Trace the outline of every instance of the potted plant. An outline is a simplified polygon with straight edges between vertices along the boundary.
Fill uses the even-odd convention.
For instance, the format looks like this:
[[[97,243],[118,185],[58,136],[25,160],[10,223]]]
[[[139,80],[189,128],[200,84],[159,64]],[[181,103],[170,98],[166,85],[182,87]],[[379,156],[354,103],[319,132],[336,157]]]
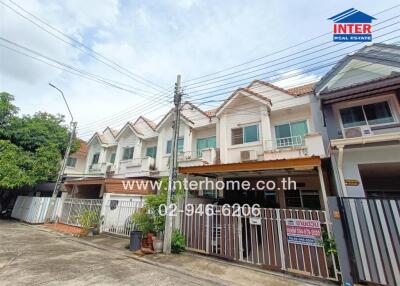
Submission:
[[[178,254],[184,251],[185,251],[185,236],[182,234],[181,233],[179,229],[174,229],[172,233],[171,242],[171,252],[174,253]]]
[[[153,230],[152,220],[151,219],[146,208],[142,208],[137,212],[132,215],[132,223],[133,221],[135,231],[137,231],[141,232],[142,243],[143,247],[149,248],[148,247],[148,234],[152,232]]]
[[[96,211],[86,210],[85,209],[78,217],[77,215],[77,219],[84,231],[83,234],[86,235],[91,236],[95,234],[98,234],[99,230],[98,228],[99,226],[99,222],[100,220],[99,215]]]

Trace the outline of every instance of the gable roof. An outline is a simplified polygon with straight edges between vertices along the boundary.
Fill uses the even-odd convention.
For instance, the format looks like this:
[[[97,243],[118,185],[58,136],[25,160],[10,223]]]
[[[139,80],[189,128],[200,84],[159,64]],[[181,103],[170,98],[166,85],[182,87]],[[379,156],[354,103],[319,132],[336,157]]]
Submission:
[[[347,10],[329,18],[329,20],[332,20],[336,23],[371,23],[372,21],[377,19],[373,17],[360,11],[353,8],[351,8]]]
[[[215,109],[212,109],[204,111],[207,115],[208,114],[209,117],[213,117],[217,115],[216,114],[217,108],[213,108]]]
[[[247,87],[248,89],[252,87],[257,84],[258,85],[263,85],[271,88],[282,92],[287,94],[292,95],[288,91],[273,84],[260,80],[253,80]]]
[[[151,120],[143,116],[139,116],[133,124],[133,125],[137,125],[135,124],[141,119],[154,131],[156,127],[156,124]]]
[[[314,91],[315,83],[316,82],[312,83],[311,83],[300,86],[295,87],[287,89],[287,91],[291,94],[295,96],[299,96],[311,93]]]
[[[190,106],[198,111],[207,117],[210,117],[207,113],[192,103],[188,101],[185,101],[182,106],[186,105],[184,104],[190,105]]]
[[[102,133],[103,133],[108,129],[110,131],[114,138],[115,138],[119,131],[117,129],[109,127],[108,125],[103,131]]]
[[[135,135],[139,137],[143,137],[143,134],[136,128],[132,122],[127,122],[121,129],[118,133],[116,137],[117,140],[126,129],[127,128],[129,128]]]
[[[374,44],[365,46],[356,52],[352,54],[347,55],[336,63],[315,85],[314,89],[317,93],[321,91],[322,87],[327,83],[342,69],[348,64],[351,60],[356,59],[374,63],[374,62],[383,64],[394,65],[400,66],[400,46],[391,44],[374,43]],[[390,52],[390,50],[395,51],[397,52]]]
[[[216,115],[224,108],[226,104],[234,98],[237,94],[241,92],[245,92],[264,101],[266,103],[270,103],[268,104],[272,105],[272,103],[270,99],[262,95],[251,90],[247,87],[245,88],[239,88],[234,91],[231,96],[230,96],[215,110]]]
[[[175,110],[175,108],[171,108],[164,116],[156,126],[156,130],[158,129]],[[194,125],[194,122],[182,114],[182,112],[180,112],[180,117],[184,119],[187,122],[193,125]]]

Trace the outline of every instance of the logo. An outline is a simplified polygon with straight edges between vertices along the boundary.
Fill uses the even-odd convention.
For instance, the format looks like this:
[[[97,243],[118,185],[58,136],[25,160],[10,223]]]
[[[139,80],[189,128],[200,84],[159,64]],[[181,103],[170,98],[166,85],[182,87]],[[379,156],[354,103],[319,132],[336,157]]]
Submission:
[[[351,8],[328,19],[333,20],[334,24],[333,29],[333,42],[372,42],[372,22],[375,18],[353,8]]]

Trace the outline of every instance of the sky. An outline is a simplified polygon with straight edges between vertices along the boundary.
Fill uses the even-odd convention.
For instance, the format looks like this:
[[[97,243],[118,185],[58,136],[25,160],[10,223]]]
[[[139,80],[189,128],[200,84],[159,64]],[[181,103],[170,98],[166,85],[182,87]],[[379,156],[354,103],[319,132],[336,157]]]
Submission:
[[[70,119],[64,101],[58,92],[47,84],[52,83],[63,91],[78,125],[79,137],[88,138],[95,131],[104,129],[107,125],[119,127],[129,120],[133,121],[140,114],[156,121],[161,119],[162,114],[172,107],[172,90],[177,74],[181,74],[185,94],[204,99],[218,93],[217,83],[213,83],[218,77],[276,59],[281,59],[305,48],[307,44],[267,58],[264,56],[332,31],[332,24],[328,18],[350,8],[355,8],[372,15],[395,5],[397,1],[378,1],[366,0],[360,1],[270,0],[236,1],[166,0],[152,1],[104,0],[100,1],[92,0],[43,1],[35,0],[0,0],[0,50],[0,90],[13,94],[21,114],[33,114],[38,111],[65,114],[67,123]],[[270,74],[279,86],[288,87],[317,80],[321,73],[304,70],[299,65],[285,69],[281,66],[274,68],[276,72]],[[33,56],[32,53],[17,47],[4,40],[16,43],[69,66],[102,77],[108,83],[92,81],[45,64],[6,48],[4,45]],[[232,78],[233,85],[226,81],[220,97],[225,97],[237,87],[260,77],[264,71]],[[50,29],[58,38],[37,27],[32,22],[43,25],[15,4],[58,30],[89,47],[92,51],[86,50],[70,39]],[[392,17],[400,12],[400,6],[379,16],[377,21]],[[309,43],[309,47],[332,38],[328,36]],[[215,102],[202,104],[201,108],[208,109],[219,104]],[[262,57],[264,58],[229,70],[225,69]],[[214,74],[204,78],[188,81],[208,74]]]

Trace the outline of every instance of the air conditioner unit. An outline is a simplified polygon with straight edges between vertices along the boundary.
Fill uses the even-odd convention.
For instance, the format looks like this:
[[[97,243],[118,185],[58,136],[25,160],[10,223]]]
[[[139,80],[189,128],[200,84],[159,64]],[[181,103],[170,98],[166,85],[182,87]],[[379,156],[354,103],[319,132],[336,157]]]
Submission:
[[[241,162],[249,161],[253,161],[257,160],[256,151],[254,150],[245,150],[247,151],[242,151],[240,152],[240,156]]]
[[[370,127],[368,126],[362,126],[358,127],[347,128],[344,130],[345,136],[345,138],[349,138],[362,137],[369,136],[373,135],[373,132],[372,132]]]

